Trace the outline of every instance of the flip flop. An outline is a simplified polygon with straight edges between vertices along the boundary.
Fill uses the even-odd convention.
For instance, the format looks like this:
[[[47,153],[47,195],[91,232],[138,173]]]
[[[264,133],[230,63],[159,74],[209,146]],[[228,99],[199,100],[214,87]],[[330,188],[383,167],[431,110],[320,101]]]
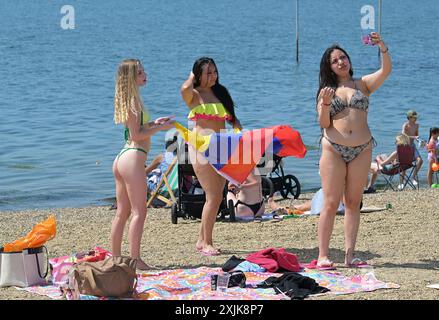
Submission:
[[[353,258],[350,263],[346,265],[347,267],[352,268],[366,268],[371,266],[366,262],[366,261],[359,258]]]
[[[309,269],[324,270],[336,270],[336,267],[335,267],[333,262],[327,259],[320,261],[320,263],[319,264],[318,260],[313,260],[307,265],[304,266]]]
[[[283,220],[283,217],[277,214],[273,214],[272,217],[273,222],[279,222]]]
[[[253,221],[257,223],[261,223],[262,221],[262,217],[254,217],[254,220]]]
[[[200,250],[199,253],[204,256],[217,256],[221,254],[219,250]]]

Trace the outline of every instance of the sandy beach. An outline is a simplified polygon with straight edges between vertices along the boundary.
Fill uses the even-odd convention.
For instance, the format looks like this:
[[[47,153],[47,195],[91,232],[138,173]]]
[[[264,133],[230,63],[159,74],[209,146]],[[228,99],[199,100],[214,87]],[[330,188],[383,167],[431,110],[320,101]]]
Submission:
[[[400,289],[377,290],[373,292],[336,296],[326,295],[307,299],[321,299],[420,300],[439,300],[439,290],[425,287],[430,284],[439,283],[439,215],[438,204],[439,190],[430,190],[423,189],[419,191],[385,192],[364,195],[364,209],[375,208],[384,208],[389,202],[393,208],[386,210],[372,210],[361,213],[361,222],[356,255],[366,259],[373,265],[375,274],[379,280],[400,284]],[[200,221],[179,219],[177,225],[171,224],[170,209],[149,209],[142,242],[142,249],[144,260],[163,269],[184,268],[204,266],[222,266],[231,255],[244,256],[250,253],[270,247],[282,247],[298,256],[300,262],[308,262],[317,257],[317,231],[318,217],[312,216],[285,220],[280,222],[266,221],[261,223],[251,222],[216,222],[214,236],[216,246],[222,249],[222,255],[214,257],[204,257],[195,252],[194,248]],[[12,212],[0,212],[0,224],[2,228],[0,235],[0,244],[8,243],[28,233],[35,224],[45,219],[51,214],[55,215],[57,222],[57,236],[46,244],[51,258],[100,246],[110,250],[109,238],[111,222],[115,212],[106,207],[73,208]],[[338,271],[348,275],[356,274],[360,270],[344,268],[343,263],[343,216],[337,216],[332,239],[330,255],[337,265]],[[42,296],[34,295],[11,288],[0,288],[0,299],[49,299]],[[312,194],[303,194],[297,201],[284,200],[277,203],[286,206],[303,202],[312,198]],[[126,234],[123,245],[124,254],[128,254]]]

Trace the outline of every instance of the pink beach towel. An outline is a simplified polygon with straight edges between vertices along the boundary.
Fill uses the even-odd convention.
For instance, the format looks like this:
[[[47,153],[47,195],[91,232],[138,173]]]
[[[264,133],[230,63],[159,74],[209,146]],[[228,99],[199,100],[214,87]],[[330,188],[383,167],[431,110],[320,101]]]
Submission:
[[[72,254],[51,259],[49,259],[49,262],[52,267],[52,283],[56,285],[60,286],[68,282],[68,276],[70,269],[74,263],[85,261],[90,261],[90,262],[103,260],[107,256],[112,256],[111,252],[99,247],[95,247],[93,250],[85,251]]]

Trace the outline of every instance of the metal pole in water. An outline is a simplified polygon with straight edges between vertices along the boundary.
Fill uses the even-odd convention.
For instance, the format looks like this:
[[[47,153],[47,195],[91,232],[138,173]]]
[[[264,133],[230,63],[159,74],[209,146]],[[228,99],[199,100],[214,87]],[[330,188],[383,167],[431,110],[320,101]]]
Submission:
[[[382,19],[381,21],[382,13],[381,15],[382,9],[382,0],[379,0],[379,12],[378,14],[379,18],[378,16],[379,21],[378,28],[378,32],[380,35],[381,36],[382,25],[381,23]],[[378,56],[380,59],[380,50],[378,47]]]
[[[296,0],[296,62],[299,62],[299,27],[299,13],[298,15],[299,7],[299,0]]]

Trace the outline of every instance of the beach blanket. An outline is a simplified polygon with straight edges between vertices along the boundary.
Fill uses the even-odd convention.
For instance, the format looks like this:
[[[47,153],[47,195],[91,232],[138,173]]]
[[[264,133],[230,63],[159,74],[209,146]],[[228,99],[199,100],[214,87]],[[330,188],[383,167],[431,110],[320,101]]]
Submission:
[[[190,269],[179,269],[143,272],[139,274],[137,289],[138,295],[133,299],[146,300],[275,300],[290,299],[282,294],[276,294],[272,288],[262,289],[255,286],[271,276],[281,276],[281,273],[255,272],[246,272],[247,284],[245,288],[236,287],[228,288],[226,292],[216,291],[211,291],[211,275],[222,272],[221,268],[201,267]],[[339,295],[373,291],[380,289],[397,289],[399,285],[378,280],[373,274],[360,274],[348,277],[339,272],[311,270],[305,269],[301,274],[315,280],[321,286],[326,287],[331,290],[325,294]],[[52,299],[72,299],[63,296],[59,287],[51,285],[22,288],[16,288],[32,293],[46,296]],[[105,299],[109,298],[81,295],[80,299],[86,300]]]
[[[254,216],[250,216],[240,217],[236,216],[236,221],[241,222],[256,222],[269,221],[278,222],[283,220],[283,216],[281,216],[271,213],[265,213],[261,216],[255,217]]]

